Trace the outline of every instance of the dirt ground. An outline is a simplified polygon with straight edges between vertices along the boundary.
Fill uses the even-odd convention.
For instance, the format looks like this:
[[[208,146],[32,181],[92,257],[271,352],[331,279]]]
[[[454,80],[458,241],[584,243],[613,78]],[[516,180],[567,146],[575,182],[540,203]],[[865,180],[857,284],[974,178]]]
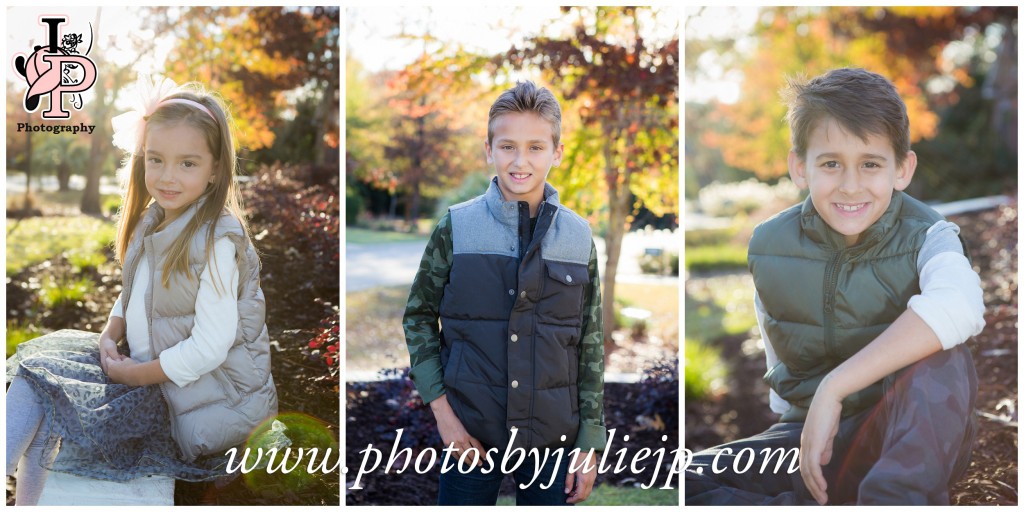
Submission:
[[[965,476],[950,489],[951,504],[1017,505],[1018,474],[1017,400],[1018,353],[1017,340],[1018,311],[1017,294],[1017,207],[1015,203],[998,209],[956,216],[949,219],[960,226],[969,248],[974,266],[981,276],[986,306],[986,326],[981,334],[968,341],[979,377],[977,408],[979,431],[970,467]],[[762,432],[775,421],[776,416],[770,412],[767,401],[768,389],[761,379],[765,371],[763,350],[755,350],[748,336],[731,336],[716,341],[730,369],[729,391],[717,401],[691,401],[686,404],[685,425],[686,440],[684,446],[694,451]]]

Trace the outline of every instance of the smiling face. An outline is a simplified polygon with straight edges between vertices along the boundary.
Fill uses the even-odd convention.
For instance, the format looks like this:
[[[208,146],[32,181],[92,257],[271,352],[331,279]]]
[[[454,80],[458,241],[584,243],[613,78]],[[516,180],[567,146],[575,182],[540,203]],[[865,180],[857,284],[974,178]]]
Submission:
[[[898,165],[892,144],[885,136],[870,133],[865,141],[850,133],[832,118],[825,118],[818,122],[810,134],[805,156],[790,151],[789,160],[790,176],[795,184],[803,189],[809,189],[812,202],[815,208],[830,227],[844,236],[847,246],[855,245],[864,231],[880,218],[888,207],[894,190],[903,190],[909,185],[917,163],[915,152],[909,151],[902,163]]]
[[[164,224],[168,223],[178,216],[202,195],[209,184],[214,182],[215,160],[201,131],[184,122],[167,124],[154,124],[148,127],[145,143],[145,181],[148,192],[166,212]]]
[[[488,164],[492,165],[497,175],[499,188],[506,201],[525,201],[529,203],[532,217],[542,200],[545,181],[550,168],[559,164],[563,154],[563,145],[554,143],[552,124],[537,114],[530,112],[514,112],[501,115],[492,122],[493,137],[490,143],[485,143],[485,150]]]

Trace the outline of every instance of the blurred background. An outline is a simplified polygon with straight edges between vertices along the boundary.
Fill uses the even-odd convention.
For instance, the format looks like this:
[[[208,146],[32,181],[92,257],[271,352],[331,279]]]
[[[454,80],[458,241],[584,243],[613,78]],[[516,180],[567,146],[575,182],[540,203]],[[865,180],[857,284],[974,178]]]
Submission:
[[[404,428],[402,444],[416,451],[441,445],[432,416],[405,375],[409,363],[400,319],[430,231],[449,206],[484,193],[491,174],[484,157],[488,108],[500,93],[519,80],[533,80],[549,88],[562,105],[563,162],[547,179],[559,190],[561,202],[589,220],[598,246],[605,318],[608,428],[618,428],[617,445],[625,432],[632,435],[628,447],[674,448],[677,444],[678,260],[679,11],[669,8],[487,7],[449,8],[350,8],[346,14],[346,362],[349,457],[362,458],[355,451],[369,443],[391,446],[397,428]],[[401,475],[373,474],[346,495],[348,504],[435,504],[438,474],[418,475],[409,470]],[[622,474],[600,476],[598,490],[588,504],[677,503],[676,489],[639,491],[633,485],[648,481],[659,463],[651,463],[643,475]]]
[[[75,50],[96,62],[99,78],[67,121],[42,121],[39,110],[30,114],[22,107],[27,83],[10,65],[7,73],[6,186],[7,355],[22,341],[61,328],[100,331],[121,288],[120,269],[113,257],[115,218],[122,196],[116,173],[126,155],[111,144],[111,119],[132,106],[133,85],[139,75],[160,74],[180,83],[196,81],[222,97],[234,118],[244,204],[263,265],[261,280],[267,303],[267,321],[273,345],[273,370],[279,391],[281,417],[295,446],[338,449],[338,362],[339,140],[339,7],[105,7],[59,9],[69,20],[61,33],[82,36]],[[294,473],[239,478],[226,487],[177,482],[175,504],[338,504],[339,475]],[[33,46],[47,44],[47,33],[37,19],[52,8],[7,8],[7,46],[11,53],[31,54]],[[96,125],[93,134],[18,132],[16,123]]]
[[[920,162],[908,193],[933,205],[961,227],[985,290],[987,330],[969,342],[982,380],[978,408],[983,428],[970,473],[951,492],[954,503],[1016,503],[1017,303],[1017,238],[1016,201],[1018,158],[1017,75],[1017,8],[940,7],[720,8],[687,8],[685,19],[685,263],[685,345],[686,447],[695,451],[763,431],[778,418],[768,409],[768,389],[759,378],[766,372],[763,346],[755,324],[752,281],[747,271],[746,248],[754,225],[806,197],[787,178],[787,155],[790,148],[786,108],[779,95],[787,77],[811,78],[836,67],[863,67],[892,79],[908,107],[913,148]]]

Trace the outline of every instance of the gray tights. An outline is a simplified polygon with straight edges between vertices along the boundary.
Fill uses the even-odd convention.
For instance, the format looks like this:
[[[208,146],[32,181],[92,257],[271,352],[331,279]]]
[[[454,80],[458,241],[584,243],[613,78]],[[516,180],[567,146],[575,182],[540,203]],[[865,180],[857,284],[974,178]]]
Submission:
[[[48,473],[46,467],[51,465],[57,454],[56,446],[47,452],[45,445],[47,436],[45,431],[41,431],[44,417],[43,403],[31,385],[23,378],[14,378],[6,395],[6,438],[7,444],[6,475],[16,477],[16,505],[36,505],[42,493]]]

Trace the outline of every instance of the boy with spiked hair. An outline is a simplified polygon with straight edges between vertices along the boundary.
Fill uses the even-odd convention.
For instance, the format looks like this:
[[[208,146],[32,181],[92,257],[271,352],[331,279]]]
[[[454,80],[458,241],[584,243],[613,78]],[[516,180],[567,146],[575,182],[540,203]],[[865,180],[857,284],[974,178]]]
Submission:
[[[787,161],[793,183],[809,191],[809,198],[758,225],[749,244],[748,261],[754,278],[757,318],[766,349],[771,409],[781,415],[780,421],[762,434],[696,453],[686,473],[686,504],[949,504],[948,488],[968,467],[975,431],[973,411],[978,384],[969,350],[961,343],[984,328],[981,282],[971,267],[957,227],[929,207],[904,193],[917,167],[917,156],[910,148],[907,108],[890,81],[863,69],[836,69],[802,84],[792,83],[787,91],[792,148]],[[738,454],[757,454],[746,472]],[[788,468],[798,454],[800,468],[791,474]]]
[[[560,139],[561,110],[551,91],[523,81],[500,95],[490,109],[485,154],[496,175],[484,195],[450,208],[433,231],[411,290],[403,322],[411,361],[411,377],[424,401],[431,405],[443,444],[475,464],[472,468],[441,469],[438,504],[495,504],[505,470],[512,473],[517,485],[517,504],[573,504],[587,499],[596,476],[594,452],[602,450],[606,441],[603,408],[603,345],[601,299],[596,252],[588,222],[558,202],[558,192],[545,180],[551,167],[557,167],[564,151]],[[516,450],[530,454],[515,470],[507,455]],[[582,452],[571,468],[573,448]]]

